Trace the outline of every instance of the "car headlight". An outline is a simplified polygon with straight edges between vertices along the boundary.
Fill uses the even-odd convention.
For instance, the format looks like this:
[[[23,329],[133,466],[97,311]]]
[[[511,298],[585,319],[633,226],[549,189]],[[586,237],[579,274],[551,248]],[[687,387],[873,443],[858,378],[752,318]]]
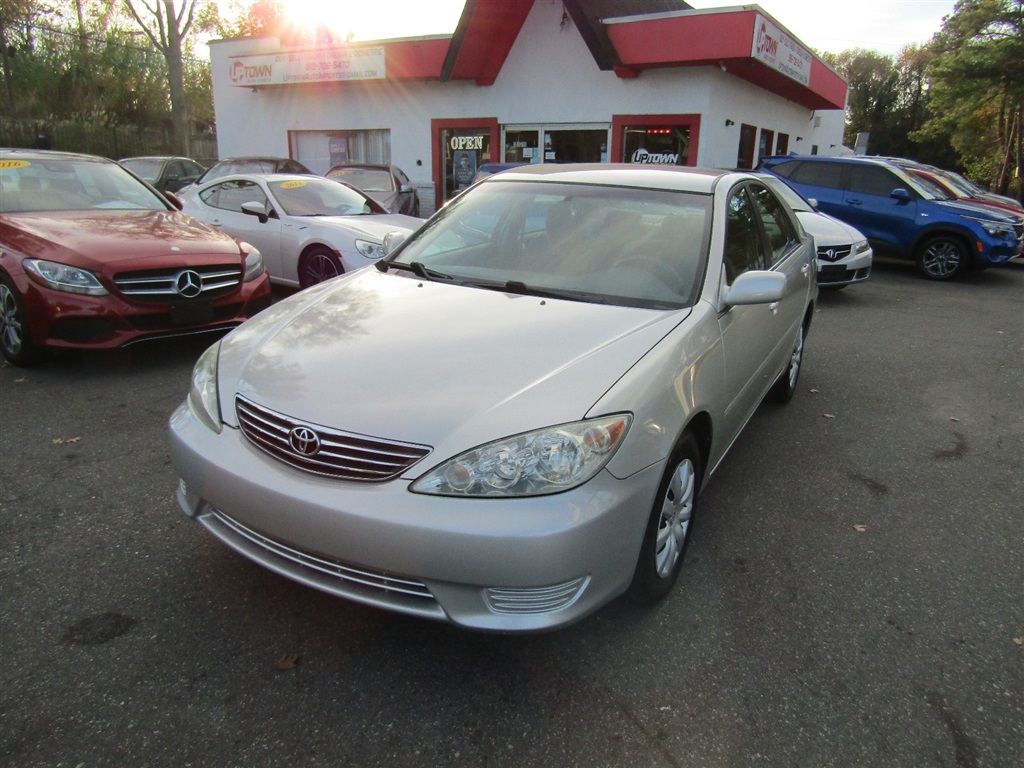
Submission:
[[[858,255],[870,250],[870,245],[866,239],[858,241],[853,244],[853,252]]]
[[[1012,223],[978,218],[970,216],[963,216],[963,218],[976,223],[982,227],[989,235],[994,237],[1007,236],[1014,237],[1014,228]]]
[[[54,290],[78,294],[94,296],[101,296],[108,295],[108,291],[92,272],[79,268],[55,262],[38,259],[27,259],[23,261],[23,266],[30,277],[36,281]]]
[[[411,490],[418,493],[452,496],[477,497],[513,497],[545,495],[565,491],[586,482],[605,466],[623,440],[632,418],[628,413],[610,416],[546,428],[513,436],[472,449],[438,466],[413,483]]]
[[[258,249],[250,244],[244,242],[240,244],[243,249],[248,248],[248,252],[245,258],[245,268],[243,282],[249,282],[258,278],[264,273],[264,264],[262,256]]]
[[[381,259],[385,256],[384,244],[358,239],[355,242],[355,247],[361,255],[367,258],[376,260]]]
[[[191,412],[202,423],[217,433],[221,433],[221,420],[217,379],[219,358],[220,340],[208,348],[200,357],[194,367],[192,375],[188,401]]]

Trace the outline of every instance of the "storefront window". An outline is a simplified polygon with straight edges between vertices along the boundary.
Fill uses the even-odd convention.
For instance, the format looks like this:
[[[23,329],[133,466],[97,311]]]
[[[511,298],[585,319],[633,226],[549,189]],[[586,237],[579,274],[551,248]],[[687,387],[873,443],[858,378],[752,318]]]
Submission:
[[[535,129],[521,130],[508,129],[505,133],[505,147],[504,162],[509,163],[537,163],[541,162],[539,150],[539,131]]]
[[[528,163],[596,163],[608,161],[608,131],[606,126],[598,128],[552,128],[540,126],[527,128],[508,128],[505,132],[505,162]]]
[[[324,174],[334,165],[349,162],[361,162],[387,164],[391,162],[390,130],[381,130],[289,131],[289,144],[291,156],[302,162],[315,172]]]
[[[690,129],[688,125],[669,126],[641,125],[639,126],[626,126],[624,131],[623,152],[623,161],[631,163],[686,166],[689,154]]]
[[[443,129],[441,133],[444,174],[444,200],[448,200],[456,194],[471,185],[480,165],[491,161],[490,146],[490,131],[477,129]]]

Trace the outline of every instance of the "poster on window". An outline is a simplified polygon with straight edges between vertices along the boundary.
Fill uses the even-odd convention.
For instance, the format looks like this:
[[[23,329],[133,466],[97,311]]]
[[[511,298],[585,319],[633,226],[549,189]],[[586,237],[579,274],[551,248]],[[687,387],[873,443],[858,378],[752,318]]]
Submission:
[[[461,150],[456,153],[453,172],[456,189],[461,191],[471,185],[476,174],[477,168],[477,152],[474,150]]]

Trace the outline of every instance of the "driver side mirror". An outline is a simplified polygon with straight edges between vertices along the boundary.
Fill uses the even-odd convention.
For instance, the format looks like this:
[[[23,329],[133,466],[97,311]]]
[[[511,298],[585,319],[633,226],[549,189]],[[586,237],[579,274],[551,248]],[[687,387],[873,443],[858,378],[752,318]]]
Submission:
[[[724,298],[724,303],[729,306],[761,304],[777,302],[781,301],[785,295],[786,281],[785,275],[777,272],[759,270],[746,272],[737,277],[728,289]]]
[[[241,213],[249,215],[256,216],[261,224],[267,223],[269,217],[265,206],[261,203],[254,201],[242,203],[241,208]]]
[[[906,204],[910,202],[911,198],[909,191],[904,188],[895,188],[889,195],[900,204]]]
[[[398,248],[408,237],[407,233],[395,231],[386,234],[383,240],[383,247],[384,255],[387,256]]]

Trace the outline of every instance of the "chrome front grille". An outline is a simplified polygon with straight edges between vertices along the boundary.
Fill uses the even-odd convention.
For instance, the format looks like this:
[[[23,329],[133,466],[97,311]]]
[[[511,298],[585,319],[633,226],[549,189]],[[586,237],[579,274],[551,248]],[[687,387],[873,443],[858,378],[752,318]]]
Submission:
[[[242,267],[230,264],[175,268],[149,271],[126,272],[115,275],[114,281],[121,293],[134,300],[164,302],[183,299],[210,298],[232,292],[242,281]]]
[[[352,565],[288,545],[252,529],[215,508],[206,507],[197,519],[205,528],[226,544],[242,554],[280,574],[325,592],[367,604],[434,619],[445,619],[445,614],[427,586],[418,580],[386,572]]]
[[[852,246],[846,245],[844,246],[831,246],[819,247],[817,250],[817,257],[823,261],[832,262],[836,262],[848,257],[852,250]]]
[[[404,443],[345,432],[303,422],[259,406],[243,397],[236,395],[235,404],[236,415],[243,433],[253,444],[276,459],[307,472],[348,480],[367,482],[380,482],[394,478],[427,455],[431,449],[427,446]]]

